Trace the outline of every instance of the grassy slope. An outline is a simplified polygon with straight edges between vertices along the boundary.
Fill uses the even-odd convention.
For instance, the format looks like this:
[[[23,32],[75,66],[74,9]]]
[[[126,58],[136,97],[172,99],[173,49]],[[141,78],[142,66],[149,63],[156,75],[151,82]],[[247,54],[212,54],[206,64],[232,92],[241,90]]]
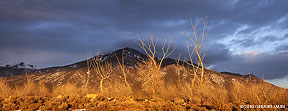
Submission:
[[[152,95],[152,89],[150,84],[143,85],[144,81],[143,76],[139,76],[142,72],[149,73],[154,71],[150,71],[149,66],[138,67],[137,69],[126,69],[128,81],[132,87],[131,91],[123,81],[123,77],[119,67],[115,67],[112,75],[109,79],[104,81],[104,92],[99,91],[98,79],[92,74],[90,77],[90,81],[87,87],[83,86],[87,80],[87,76],[84,69],[77,69],[69,71],[60,71],[47,74],[24,76],[17,76],[10,78],[2,79],[0,83],[0,93],[1,97],[0,102],[1,110],[22,109],[28,108],[33,109],[51,109],[49,110],[76,109],[86,108],[89,109],[106,109],[106,110],[131,108],[138,109],[152,109],[156,110],[161,109],[177,109],[181,110],[190,109],[204,109],[227,110],[237,109],[240,110],[239,105],[250,104],[283,104],[288,106],[287,89],[280,88],[267,83],[252,75],[240,76],[221,74],[214,71],[206,70],[205,73],[204,83],[200,85],[200,79],[196,79],[194,86],[191,82],[194,77],[192,76],[193,71],[189,67],[170,65],[162,69],[163,78],[157,82],[155,95]],[[97,94],[96,100],[90,100],[91,98],[86,97],[87,94]],[[112,101],[107,100],[110,98],[117,98]],[[127,96],[132,98],[127,100]]]

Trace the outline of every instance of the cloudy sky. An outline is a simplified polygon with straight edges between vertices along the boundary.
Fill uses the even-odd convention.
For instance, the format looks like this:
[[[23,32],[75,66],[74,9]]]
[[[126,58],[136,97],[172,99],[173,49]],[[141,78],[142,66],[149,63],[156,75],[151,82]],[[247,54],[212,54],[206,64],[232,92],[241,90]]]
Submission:
[[[244,74],[252,73],[259,77],[264,77],[266,80],[279,85],[288,85],[288,15],[287,0],[181,0],[78,0],[0,0],[0,63],[4,63],[22,61],[44,67],[70,64],[85,59],[88,54],[93,54],[99,49],[103,52],[107,52],[126,47],[136,48],[135,42],[138,34],[142,37],[148,37],[150,33],[161,40],[173,40],[173,44],[177,49],[176,53],[187,53],[185,40],[187,39],[183,33],[183,29],[190,31],[189,26],[190,16],[192,19],[205,17],[208,15],[210,29],[205,39],[205,47],[207,52],[207,56],[205,60],[206,66],[217,71],[226,71]]]

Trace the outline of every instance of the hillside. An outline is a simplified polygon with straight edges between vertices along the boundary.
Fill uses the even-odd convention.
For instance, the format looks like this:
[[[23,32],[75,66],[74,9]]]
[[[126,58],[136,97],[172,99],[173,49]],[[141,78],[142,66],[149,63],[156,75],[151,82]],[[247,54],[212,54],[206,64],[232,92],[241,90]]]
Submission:
[[[76,84],[82,84],[86,81],[87,77],[87,60],[86,60],[64,66],[52,67],[40,69],[25,68],[25,67],[18,68],[17,66],[21,66],[21,64],[12,66],[6,68],[13,69],[20,72],[14,72],[6,73],[14,77],[10,77],[6,77],[7,81],[8,81],[14,84],[23,84],[26,77],[25,73],[25,69],[30,75],[32,80],[37,82],[38,81],[44,81],[42,82],[56,86],[67,83],[67,82],[72,81]],[[136,65],[147,58],[147,56],[136,50],[131,48],[123,48],[110,53],[99,55],[103,60],[100,61],[105,62],[109,61],[117,67],[119,64],[116,58],[117,56],[119,59],[119,61],[122,61],[122,55],[123,53],[124,63],[132,72],[138,66]],[[224,84],[231,83],[238,80],[244,82],[244,81],[248,82],[250,81],[260,83],[267,83],[262,80],[251,74],[249,75],[233,74],[235,73],[223,72],[219,73],[215,71],[211,70],[205,69],[205,73],[206,77],[204,78],[211,80],[217,84]],[[177,77],[176,70],[181,66],[185,66],[189,67],[187,64],[180,60],[177,68],[177,60],[169,58],[165,58],[162,65],[163,69],[162,68],[163,73],[168,75],[164,78],[173,81],[175,81]],[[180,68],[182,73],[181,77],[188,79],[193,77],[189,72],[183,73],[185,69]],[[112,76],[116,77],[123,74],[119,73]],[[90,58],[91,60],[97,56]],[[91,80],[98,80],[95,78]],[[115,68],[114,70],[120,70]],[[5,68],[4,66],[0,68]],[[132,80],[132,75],[130,75]],[[14,75],[18,76],[13,76]]]
[[[147,60],[147,56],[134,49],[128,48],[123,48],[114,52],[93,57],[89,59],[101,58],[99,62],[105,64],[111,62],[113,68],[105,69],[111,71],[111,76],[103,81],[103,91],[99,91],[100,79],[94,71],[88,75],[87,60],[82,61],[66,66],[53,67],[36,70],[27,75],[23,74],[8,77],[4,77],[0,83],[0,92],[3,98],[13,95],[17,97],[9,100],[10,102],[2,103],[2,105],[9,104],[18,97],[35,96],[36,100],[44,96],[46,97],[46,104],[42,103],[43,109],[47,110],[51,110],[56,107],[47,105],[54,101],[67,104],[68,106],[58,107],[54,110],[64,110],[82,108],[106,110],[118,109],[114,106],[121,105],[117,108],[123,109],[123,104],[127,108],[146,109],[153,108],[165,110],[165,107],[171,110],[175,109],[196,110],[240,110],[239,105],[260,104],[279,104],[287,105],[288,101],[287,94],[287,89],[281,88],[268,83],[257,77],[251,74],[244,75],[226,72],[221,73],[211,70],[205,69],[204,74],[204,81],[201,85],[199,79],[200,75],[199,71],[195,73],[196,68],[188,65],[187,63],[169,58],[164,59],[160,71],[161,77],[155,78],[153,74],[156,73],[152,66],[143,63]],[[69,103],[68,98],[72,95],[75,100],[79,99],[78,103],[92,105],[87,94],[97,94],[97,104],[106,104],[108,107],[96,106],[80,106],[73,103]],[[117,57],[121,62],[123,54],[123,59],[125,76],[123,75],[123,71],[119,64]],[[85,103],[80,99],[85,97],[88,99]],[[109,102],[111,98],[116,98],[113,103]],[[120,100],[124,97],[132,97],[129,99]],[[128,85],[123,81],[126,76]],[[150,102],[155,103],[155,106],[150,106]],[[41,109],[39,104],[35,109]],[[141,105],[138,107],[132,107],[136,105]],[[13,108],[7,106],[4,108]],[[165,103],[169,100],[169,104]]]

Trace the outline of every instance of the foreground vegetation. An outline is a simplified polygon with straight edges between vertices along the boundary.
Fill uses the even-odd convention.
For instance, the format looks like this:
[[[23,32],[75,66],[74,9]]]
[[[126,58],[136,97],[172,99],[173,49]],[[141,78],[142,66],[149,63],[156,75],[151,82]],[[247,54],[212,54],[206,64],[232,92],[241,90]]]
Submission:
[[[56,87],[49,89],[42,83],[35,83],[28,78],[26,82],[23,86],[10,86],[5,83],[5,80],[1,80],[0,85],[0,110],[46,110],[72,110],[76,109],[101,110],[123,110],[127,109],[134,110],[202,110],[241,110],[240,105],[287,105],[288,101],[288,94],[287,89],[275,88],[275,86],[253,83],[244,84],[235,82],[230,88],[226,88],[225,86],[217,85],[208,80],[204,80],[202,85],[196,84],[200,83],[200,79],[196,79],[196,83],[193,86],[191,81],[182,81],[181,83],[173,84],[165,83],[161,85],[157,85],[155,92],[149,85],[143,85],[136,87],[131,87],[131,90],[121,79],[115,80],[107,80],[103,85],[103,91],[99,90],[98,86],[92,85],[87,85],[79,86],[68,83],[62,86]],[[259,109],[255,108],[254,110],[286,110],[288,109]],[[251,108],[246,110],[252,110]]]

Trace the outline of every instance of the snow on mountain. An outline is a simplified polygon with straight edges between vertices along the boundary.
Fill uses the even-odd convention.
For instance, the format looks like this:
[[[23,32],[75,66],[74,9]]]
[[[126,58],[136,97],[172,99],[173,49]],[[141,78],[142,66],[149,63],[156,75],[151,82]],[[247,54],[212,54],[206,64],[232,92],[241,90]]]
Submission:
[[[143,60],[147,59],[147,56],[136,50],[131,48],[126,48],[128,47],[121,49],[120,49],[110,53],[106,53],[98,56],[99,57],[99,61],[104,62],[112,62],[114,64],[118,64],[117,57],[121,62],[123,58],[124,60],[124,64],[129,66],[133,66],[139,62],[143,61]]]
[[[0,76],[11,76],[23,74],[28,73],[34,72],[38,70],[36,66],[34,65],[29,64],[22,62],[17,63],[13,62],[15,63],[11,63],[5,62],[7,63],[1,63],[0,66]]]
[[[20,68],[25,69],[36,69],[38,68],[34,65],[28,64],[23,62],[15,63],[16,62],[12,63],[9,63],[5,62],[7,63],[2,63],[1,62],[0,67],[9,67],[17,69],[22,69]]]

